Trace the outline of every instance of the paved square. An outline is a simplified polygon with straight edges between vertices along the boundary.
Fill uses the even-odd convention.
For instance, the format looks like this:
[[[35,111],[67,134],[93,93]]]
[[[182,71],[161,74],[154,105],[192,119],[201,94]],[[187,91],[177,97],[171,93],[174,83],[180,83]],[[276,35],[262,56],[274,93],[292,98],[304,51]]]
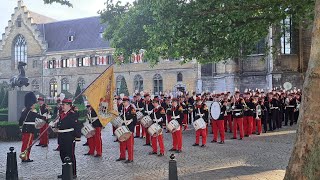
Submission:
[[[176,154],[178,169],[179,179],[183,180],[202,179],[211,179],[272,180],[278,180],[283,179],[285,171],[292,149],[297,127],[296,126],[290,127],[285,127],[278,131],[263,134],[259,136],[254,135],[241,141],[239,140],[231,140],[232,135],[227,132],[225,144],[210,143],[213,135],[209,133],[207,147],[204,148],[191,146],[195,140],[195,133],[193,129],[184,131],[183,136],[183,153]],[[119,156],[119,144],[112,141],[116,138],[111,136],[111,128],[109,124],[103,131],[103,154],[102,158],[89,157],[82,155],[88,152],[88,147],[81,146],[86,140],[82,136],[82,142],[76,144],[76,151],[78,179],[85,180],[120,179],[147,180],[156,179],[154,180],[168,179],[168,169],[171,144],[172,144],[171,133],[164,134],[165,141],[166,153],[164,157],[160,157],[148,154],[152,148],[148,146],[141,146],[145,143],[145,139],[135,139],[134,149],[134,163],[130,164],[115,161]],[[49,180],[56,179],[57,175],[61,173],[61,163],[59,153],[52,150],[57,146],[56,139],[50,139],[49,149],[33,146],[31,153],[31,158],[35,161],[31,163],[22,163],[18,157],[19,178],[25,180]],[[0,147],[0,179],[5,179],[6,163],[6,153],[11,145],[19,152],[21,147],[21,142],[1,142]]]

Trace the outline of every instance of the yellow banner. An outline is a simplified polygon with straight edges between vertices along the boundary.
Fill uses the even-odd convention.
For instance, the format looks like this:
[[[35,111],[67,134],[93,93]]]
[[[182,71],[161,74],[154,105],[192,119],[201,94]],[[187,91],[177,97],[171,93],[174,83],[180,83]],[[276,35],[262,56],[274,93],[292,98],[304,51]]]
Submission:
[[[92,108],[96,111],[100,121],[103,126],[105,126],[118,115],[118,112],[115,104],[113,98],[115,87],[115,83],[113,65],[112,65],[104,72],[87,88],[83,94],[86,96]]]

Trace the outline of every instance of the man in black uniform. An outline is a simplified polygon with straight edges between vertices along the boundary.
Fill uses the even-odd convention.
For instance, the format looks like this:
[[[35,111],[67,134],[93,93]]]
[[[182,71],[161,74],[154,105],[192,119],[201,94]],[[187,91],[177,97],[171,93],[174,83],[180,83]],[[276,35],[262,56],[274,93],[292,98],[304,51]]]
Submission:
[[[63,164],[64,162],[65,164],[65,158],[68,157],[70,158],[73,166],[73,178],[77,178],[76,165],[76,160],[74,152],[75,146],[75,141],[81,141],[81,126],[79,122],[78,121],[78,115],[72,109],[72,100],[68,99],[64,99],[62,102],[62,107],[63,113],[60,114],[60,118],[58,124],[57,122],[58,134],[59,132],[58,140],[60,148],[60,156]],[[62,175],[59,175],[58,178],[62,178]]]

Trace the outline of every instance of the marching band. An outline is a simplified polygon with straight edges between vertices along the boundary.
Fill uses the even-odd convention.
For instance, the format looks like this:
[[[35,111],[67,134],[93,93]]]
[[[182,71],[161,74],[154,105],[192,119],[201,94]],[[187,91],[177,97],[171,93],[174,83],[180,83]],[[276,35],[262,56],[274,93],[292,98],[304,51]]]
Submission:
[[[296,123],[298,118],[301,99],[301,91],[287,92],[280,90],[276,90],[266,93],[261,90],[252,91],[254,90],[247,91],[242,95],[237,89],[233,95],[229,92],[224,92],[219,94],[206,92],[199,94],[193,93],[190,97],[188,93],[184,93],[177,97],[173,97],[167,94],[160,94],[160,96],[152,96],[148,93],[136,93],[132,101],[126,96],[121,97],[117,96],[114,97],[115,109],[116,107],[120,116],[111,121],[113,128],[113,134],[118,138],[114,141],[119,143],[120,152],[119,157],[116,161],[125,161],[125,163],[132,163],[134,159],[134,138],[145,138],[145,146],[151,146],[152,150],[148,155],[153,155],[164,156],[165,152],[164,141],[164,133],[171,133],[172,141],[172,148],[168,150],[178,153],[183,152],[183,132],[188,130],[188,125],[193,125],[195,132],[195,142],[192,146],[206,147],[209,128],[209,124],[212,128],[213,136],[212,143],[218,143],[218,134],[220,138],[219,144],[225,144],[225,133],[233,133],[232,139],[237,139],[238,135],[240,140],[253,134],[259,135],[267,132],[282,128],[283,122],[286,127],[289,122],[291,126]],[[72,105],[72,101],[68,99],[62,99],[62,106],[59,102],[53,113],[55,120],[49,123],[54,132],[58,132],[58,149],[60,152],[61,162],[65,162],[65,157],[70,157],[73,164],[73,175],[77,178],[76,167],[76,161],[74,153],[75,141],[80,141],[81,133],[86,137],[89,147],[89,151],[84,155],[91,155],[97,157],[102,157],[102,145],[101,132],[103,127],[94,109],[89,105],[87,105],[87,121],[83,126],[78,122],[79,115],[76,107]],[[23,133],[22,140],[21,156],[22,162],[33,162],[29,159],[35,128],[41,129],[41,133],[47,130],[48,120],[50,112],[50,108],[44,104],[42,98],[38,98],[40,109],[38,114],[35,109],[36,99],[33,93],[26,95],[25,108],[19,121]],[[47,135],[40,141],[39,145],[45,148],[48,144]],[[126,151],[129,155],[126,159]]]

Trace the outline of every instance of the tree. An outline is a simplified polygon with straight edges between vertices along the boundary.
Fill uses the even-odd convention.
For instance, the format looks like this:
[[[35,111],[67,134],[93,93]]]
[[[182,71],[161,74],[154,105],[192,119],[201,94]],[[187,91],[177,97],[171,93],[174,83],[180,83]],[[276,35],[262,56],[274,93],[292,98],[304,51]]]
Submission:
[[[251,53],[258,41],[267,35],[269,26],[279,26],[279,22],[286,17],[291,16],[295,19],[297,24],[306,20],[310,20],[314,19],[313,34],[310,59],[303,89],[303,95],[300,113],[298,123],[298,128],[296,140],[286,173],[285,179],[289,180],[294,179],[318,179],[320,176],[320,135],[319,131],[320,127],[320,115],[316,113],[318,109],[320,74],[320,0],[305,0],[302,4],[301,0],[288,0],[284,1],[274,0],[248,0],[244,1],[234,0],[164,0],[154,1],[140,0],[119,14],[119,6],[113,6],[112,12],[108,9],[101,14],[103,21],[109,23],[108,16],[113,15],[113,24],[124,24],[128,21],[133,21],[137,23],[133,32],[143,31],[147,34],[146,38],[143,42],[146,53],[147,59],[153,63],[157,63],[159,57],[184,57],[184,63],[195,57],[199,63],[204,63],[221,61],[231,58],[242,58]],[[109,28],[113,29],[110,35],[108,34],[107,39],[111,40],[113,47],[121,48],[122,53],[126,55],[131,53],[131,49],[122,48],[121,44],[127,34],[122,34],[122,36],[117,36],[117,34],[124,31],[125,26],[114,26],[110,24]],[[135,11],[139,12],[134,12],[152,20],[145,22],[138,22],[136,16],[125,16]],[[129,40],[125,47],[136,47]],[[144,16],[143,12],[151,12],[151,14],[147,13]]]
[[[46,4],[58,3],[62,5],[66,5],[70,7],[74,7],[73,6],[70,2],[69,0],[43,0],[45,5]]]
[[[129,96],[129,94],[126,82],[124,78],[121,80],[120,88],[119,93],[120,94],[124,94],[125,96]]]
[[[77,86],[76,92],[75,93],[75,97],[77,97],[74,101],[75,104],[84,104],[84,101],[82,95],[80,97],[79,95],[81,92],[80,86]]]

